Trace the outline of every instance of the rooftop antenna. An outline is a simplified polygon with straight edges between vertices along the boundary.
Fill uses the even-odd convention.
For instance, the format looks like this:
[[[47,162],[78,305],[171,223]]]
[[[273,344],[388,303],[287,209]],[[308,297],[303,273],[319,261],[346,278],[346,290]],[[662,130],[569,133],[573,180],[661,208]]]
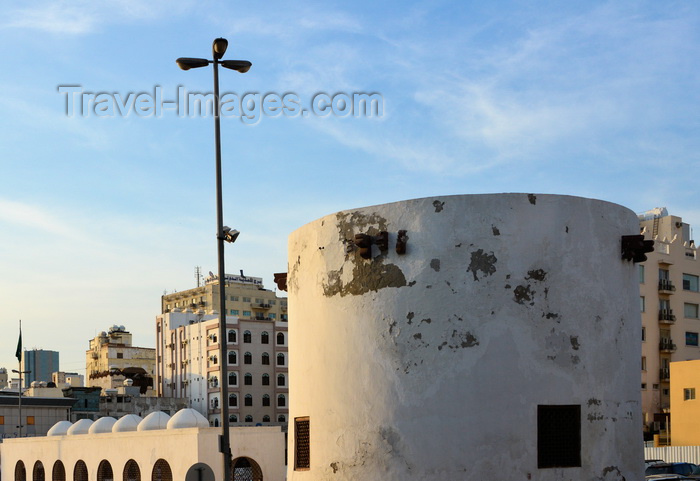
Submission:
[[[195,276],[198,289],[201,285],[202,276],[201,271],[201,266],[195,266]]]

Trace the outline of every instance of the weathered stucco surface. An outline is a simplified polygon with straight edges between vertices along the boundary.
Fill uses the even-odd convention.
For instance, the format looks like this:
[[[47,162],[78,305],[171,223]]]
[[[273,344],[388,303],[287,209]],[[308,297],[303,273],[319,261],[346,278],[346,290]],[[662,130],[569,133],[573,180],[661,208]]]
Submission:
[[[340,212],[307,224],[289,236],[289,284],[290,334],[291,418],[309,415],[311,428],[311,470],[294,471],[294,431],[290,424],[289,480],[460,480],[464,479],[553,480],[631,480],[643,477],[640,437],[639,386],[640,330],[637,277],[634,265],[620,259],[620,236],[639,232],[635,214],[620,206],[596,200],[554,195],[503,194],[433,197]],[[537,469],[537,406],[541,404],[581,404],[582,468]],[[372,259],[362,259],[353,244],[355,234],[377,235],[381,230],[389,231],[389,249],[383,252],[373,245]],[[396,233],[404,228],[409,238],[405,255],[395,253]]]

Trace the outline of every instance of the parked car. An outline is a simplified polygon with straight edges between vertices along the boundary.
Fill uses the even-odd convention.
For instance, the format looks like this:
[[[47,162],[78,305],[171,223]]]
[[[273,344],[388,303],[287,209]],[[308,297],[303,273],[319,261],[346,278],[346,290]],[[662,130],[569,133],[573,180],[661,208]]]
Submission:
[[[661,463],[657,464],[651,465],[645,469],[645,476],[660,474],[677,474],[685,476],[696,474],[700,472],[700,468],[696,465],[691,463]]]
[[[675,474],[659,474],[655,475],[650,475],[645,477],[645,481],[668,481],[685,480],[689,481],[696,480],[696,478],[684,477],[686,476]]]
[[[665,461],[664,460],[656,459],[647,459],[649,460],[645,460],[645,469],[651,465],[663,463],[665,463]]]

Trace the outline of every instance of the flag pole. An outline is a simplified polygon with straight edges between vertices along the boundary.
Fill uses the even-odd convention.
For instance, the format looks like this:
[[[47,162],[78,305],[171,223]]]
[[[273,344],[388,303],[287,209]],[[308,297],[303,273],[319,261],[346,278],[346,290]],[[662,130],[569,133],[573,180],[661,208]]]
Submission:
[[[22,364],[21,360],[22,348],[22,342],[21,319],[19,322],[19,330],[20,330],[18,343],[16,355],[18,359],[19,365],[19,372],[18,401],[18,410],[19,420],[18,427],[19,437],[22,438]]]

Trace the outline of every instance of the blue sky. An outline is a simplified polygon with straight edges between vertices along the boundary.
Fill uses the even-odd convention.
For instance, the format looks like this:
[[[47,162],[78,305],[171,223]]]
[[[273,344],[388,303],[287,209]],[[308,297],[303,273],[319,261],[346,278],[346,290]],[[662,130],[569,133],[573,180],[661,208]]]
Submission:
[[[221,72],[221,92],[296,93],[305,104],[315,93],[380,92],[384,101],[382,117],[263,117],[251,126],[229,117],[222,120],[225,223],[243,231],[237,243],[226,250],[227,271],[263,277],[271,289],[273,272],[286,271],[286,237],[296,227],[338,210],[425,196],[502,192],[556,193],[604,199],[640,211],[660,206],[700,227],[698,199],[700,6],[697,2],[432,1],[340,2],[335,1],[283,2],[148,1],[124,0],[110,2],[41,0],[0,5],[0,53],[4,64],[0,78],[0,158],[3,180],[0,195],[0,292],[1,308],[0,366],[16,369],[17,320],[23,319],[25,347],[60,350],[62,370],[82,372],[89,339],[112,324],[125,324],[139,345],[153,346],[154,322],[162,292],[193,287],[195,266],[216,271],[213,126],[212,117],[149,116],[67,116],[59,85],[80,85],[85,92],[152,92],[156,85],[172,100],[179,84],[190,91],[211,92],[211,68],[181,72],[174,63],[177,57],[208,57],[214,37],[229,38],[227,58],[253,61],[250,73]]]

